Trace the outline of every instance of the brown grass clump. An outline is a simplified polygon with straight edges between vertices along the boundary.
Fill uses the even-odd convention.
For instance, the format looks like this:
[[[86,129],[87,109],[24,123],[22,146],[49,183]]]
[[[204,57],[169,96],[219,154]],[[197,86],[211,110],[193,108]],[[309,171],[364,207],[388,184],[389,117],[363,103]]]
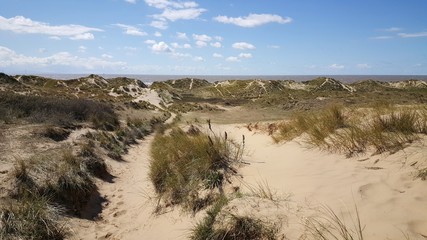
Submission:
[[[216,189],[222,191],[222,186],[224,182],[231,175],[236,173],[234,166],[240,161],[242,154],[242,146],[227,138],[227,136],[222,136],[211,133],[210,134],[200,133],[195,135],[186,133],[181,128],[173,128],[169,134],[157,134],[152,144],[149,176],[160,199],[173,204],[179,204],[183,205],[185,209],[196,211],[202,208],[212,201],[215,196],[214,191]]]
[[[427,133],[426,113],[425,109],[402,109],[389,108],[373,109],[373,113],[369,115],[358,113],[354,114],[350,117],[345,116],[343,108],[333,107],[316,113],[306,114],[298,114],[289,121],[285,123],[280,124],[277,132],[273,135],[273,139],[277,142],[291,140],[296,137],[306,133],[305,138],[306,142],[313,146],[330,151],[344,153],[349,157],[364,152],[369,148],[373,148],[376,154],[389,151],[394,152],[404,148],[407,144],[419,139],[419,135]]]
[[[44,197],[34,198],[27,197],[20,202],[14,201],[0,204],[0,239],[48,239],[57,240],[64,239],[69,232],[60,216],[62,211],[61,209],[50,204],[48,198]]]
[[[0,117],[2,119],[6,122],[13,122],[13,119],[23,119],[30,122],[37,123],[50,123],[61,126],[70,127],[79,122],[90,122],[94,128],[100,129],[111,130],[116,129],[119,125],[118,117],[110,105],[90,100],[78,99],[62,99],[38,96],[29,96],[0,92],[0,112],[6,113],[6,115]]]
[[[71,151],[64,151],[62,155],[56,156],[36,156],[27,160],[20,160],[16,163],[13,175],[16,181],[16,187],[14,195],[16,198],[21,199],[29,194],[34,198],[38,198],[41,196],[51,196],[52,201],[65,207],[69,213],[79,216],[83,208],[86,204],[90,196],[96,189],[95,184],[90,174],[83,163],[83,159],[72,154]]]

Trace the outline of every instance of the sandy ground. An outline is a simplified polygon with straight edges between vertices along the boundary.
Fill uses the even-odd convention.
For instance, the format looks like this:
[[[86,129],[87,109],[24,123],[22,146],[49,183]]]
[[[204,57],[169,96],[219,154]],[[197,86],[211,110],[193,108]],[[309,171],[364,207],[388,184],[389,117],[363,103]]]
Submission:
[[[220,132],[226,131],[238,141],[245,135],[246,143],[246,155],[244,159],[248,163],[239,170],[243,177],[241,188],[245,191],[245,185],[255,185],[261,182],[267,183],[278,195],[288,196],[289,208],[282,208],[275,211],[288,211],[283,215],[289,215],[286,223],[283,227],[283,232],[288,239],[299,239],[302,233],[304,219],[316,209],[327,205],[351,224],[356,215],[354,206],[357,206],[364,229],[365,240],[388,239],[405,239],[405,235],[412,239],[427,239],[427,182],[415,178],[416,169],[427,165],[427,154],[426,141],[413,144],[404,150],[394,154],[370,155],[351,158],[307,148],[297,141],[281,144],[274,144],[271,138],[265,134],[251,132],[242,126],[234,125],[218,125],[213,128]],[[112,175],[116,176],[114,183],[101,183],[99,192],[108,200],[98,222],[80,220],[71,223],[76,232],[72,239],[188,239],[189,229],[201,218],[202,212],[194,217],[175,210],[157,216],[152,214],[155,208],[155,200],[149,198],[155,195],[147,176],[149,156],[149,149],[153,136],[149,136],[131,149],[124,158],[126,162],[111,162]]]
[[[187,239],[188,231],[193,225],[195,218],[183,213],[177,209],[158,215],[153,213],[156,207],[156,200],[152,198],[154,195],[154,191],[148,177],[149,149],[154,136],[148,136],[145,140],[139,141],[139,144],[131,148],[128,154],[124,156],[125,162],[112,162],[110,167],[113,175],[116,177],[113,183],[104,183],[100,185],[99,191],[107,201],[98,221],[78,220],[71,225],[75,232],[71,239],[133,239],[137,240],[142,239]]]

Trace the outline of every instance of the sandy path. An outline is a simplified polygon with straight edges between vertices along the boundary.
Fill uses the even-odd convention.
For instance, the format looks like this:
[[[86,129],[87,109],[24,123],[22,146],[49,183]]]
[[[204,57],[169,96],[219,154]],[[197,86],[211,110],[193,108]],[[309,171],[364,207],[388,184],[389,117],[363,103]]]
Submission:
[[[425,239],[423,235],[427,236],[427,182],[414,178],[414,172],[427,163],[427,154],[425,142],[416,143],[402,151],[392,154],[366,156],[348,159],[341,155],[328,153],[307,148],[295,141],[284,144],[273,144],[272,139],[265,134],[250,132],[242,126],[230,125],[214,126],[215,131],[222,132],[226,131],[238,141],[245,134],[247,155],[244,160],[250,163],[239,170],[246,184],[256,185],[258,181],[268,182],[269,186],[279,194],[291,194],[292,205],[297,207],[295,212],[289,212],[290,218],[284,229],[289,239],[297,239],[301,234],[301,219],[313,209],[326,205],[341,215],[351,224],[351,218],[355,216],[354,205],[357,204],[364,229],[365,240],[388,239],[405,239],[405,233],[412,239]],[[149,148],[154,137],[149,135],[146,139],[133,146],[124,158],[126,162],[111,162],[112,174],[117,177],[114,183],[100,183],[100,192],[109,200],[101,215],[101,220],[94,222],[80,220],[77,229],[76,239],[187,239],[189,230],[202,214],[198,214],[195,218],[176,210],[155,217],[152,213],[155,208],[155,200],[148,198],[155,195],[148,179]]]
[[[126,162],[112,162],[110,167],[113,175],[116,176],[113,183],[104,183],[100,184],[100,193],[108,200],[104,209],[101,214],[101,220],[95,221],[78,220],[77,226],[73,226],[76,232],[72,239],[171,239],[186,239],[190,228],[195,219],[186,214],[182,214],[179,210],[174,210],[161,215],[152,215],[155,208],[155,199],[150,199],[154,194],[151,184],[148,179],[149,152],[151,143],[154,137],[151,135],[136,145],[129,149],[129,153],[123,157]]]
[[[315,208],[326,205],[348,220],[349,225],[353,224],[350,219],[355,217],[354,204],[358,207],[361,219],[364,226],[365,240],[388,239],[405,239],[404,233],[412,239],[427,239],[427,181],[422,181],[414,177],[417,168],[427,164],[427,152],[426,141],[413,144],[404,150],[393,154],[389,154],[361,156],[349,159],[341,155],[324,152],[314,149],[308,149],[299,143],[294,141],[284,144],[274,144],[271,138],[265,134],[250,132],[245,127],[219,126],[224,131],[229,131],[235,139],[241,139],[242,134],[246,136],[246,149],[248,153],[246,160],[251,164],[240,169],[246,183],[254,185],[260,182],[268,182],[269,186],[280,194],[289,193],[292,201],[301,207],[300,217],[304,217],[304,209]],[[301,223],[300,219],[295,219],[295,222],[290,222],[288,226],[288,232],[292,231],[293,226],[298,230]],[[299,236],[298,233],[291,233],[287,236]]]

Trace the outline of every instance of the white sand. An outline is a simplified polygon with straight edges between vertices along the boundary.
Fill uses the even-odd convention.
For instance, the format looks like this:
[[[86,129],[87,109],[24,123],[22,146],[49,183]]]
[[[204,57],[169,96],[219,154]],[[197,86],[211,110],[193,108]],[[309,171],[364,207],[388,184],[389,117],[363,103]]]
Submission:
[[[303,232],[302,222],[305,216],[313,212],[308,210],[327,205],[352,224],[349,216],[355,217],[354,204],[357,205],[364,230],[365,240],[384,239],[405,239],[403,232],[413,239],[425,239],[422,235],[427,236],[427,182],[414,177],[415,169],[427,165],[427,149],[423,143],[417,143],[393,155],[385,154],[347,159],[343,156],[306,148],[295,141],[284,144],[274,144],[268,135],[250,132],[246,128],[229,125],[214,126],[214,129],[221,132],[226,131],[239,142],[245,134],[247,155],[244,160],[250,163],[240,169],[244,183],[254,185],[259,182],[264,181],[279,194],[291,194],[288,211],[288,222],[283,226],[283,231],[289,239],[297,239]],[[124,157],[126,163],[111,162],[112,174],[117,177],[114,183],[102,183],[99,190],[109,201],[101,215],[102,219],[96,223],[82,220],[72,223],[76,230],[75,239],[184,239],[188,238],[189,229],[203,216],[199,214],[194,218],[175,210],[158,216],[152,215],[156,203],[150,197],[154,196],[153,190],[148,178],[149,145],[154,137],[150,136],[138,145],[130,149],[129,154]],[[378,170],[368,169],[376,166]],[[286,211],[281,208],[276,211]]]

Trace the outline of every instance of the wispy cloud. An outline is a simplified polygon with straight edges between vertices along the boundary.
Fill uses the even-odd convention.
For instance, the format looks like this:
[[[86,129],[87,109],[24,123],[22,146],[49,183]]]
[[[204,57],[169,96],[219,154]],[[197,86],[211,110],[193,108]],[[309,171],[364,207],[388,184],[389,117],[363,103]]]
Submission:
[[[363,63],[359,64],[357,64],[356,67],[360,69],[368,69],[372,68],[369,64]]]
[[[396,27],[389,27],[391,28],[382,29],[383,31],[390,32],[398,32],[404,30],[402,28]]]
[[[227,24],[233,24],[242,27],[255,27],[270,23],[275,23],[284,24],[292,22],[292,19],[288,17],[282,17],[278,15],[270,14],[249,14],[248,16],[242,17],[234,17],[222,16],[218,16],[214,18],[215,21]]]
[[[252,58],[252,54],[250,53],[240,53],[239,56],[239,58],[244,58],[249,59],[247,58]]]
[[[345,67],[346,66],[342,65],[334,63],[335,64],[331,64],[329,67],[329,68],[334,69],[344,69]]]
[[[147,34],[147,33],[141,30],[137,27],[129,25],[123,24],[117,23],[119,24],[112,24],[115,26],[122,28],[124,30],[124,34],[135,36],[146,36]]]
[[[249,43],[245,42],[237,42],[233,44],[232,43],[232,47],[236,49],[246,50],[247,49],[255,49],[255,46]]]
[[[203,13],[208,10],[199,7],[198,3],[191,1],[182,1],[160,0],[145,0],[145,2],[148,6],[156,8],[161,10],[162,12],[159,14],[152,15],[151,17],[155,19],[151,24],[151,26],[162,29],[166,29],[169,21],[173,22],[179,20],[189,20],[196,19]]]
[[[157,28],[163,30],[167,29],[168,27],[168,26],[167,22],[163,21],[159,21],[155,20],[151,22],[150,25],[152,27]]]
[[[137,3],[136,2],[136,0],[125,0],[125,2],[133,4]]]
[[[218,53],[213,53],[212,57],[213,56],[215,58],[223,58],[223,55],[222,55]]]
[[[62,25],[52,26],[47,23],[40,22],[27,18],[20,16],[13,17],[8,19],[0,16],[0,30],[7,31],[11,31],[15,33],[34,34],[42,34],[49,35],[55,38],[66,37],[73,40],[91,40],[95,38],[92,32],[100,32],[104,30],[74,24],[66,25]]]
[[[229,56],[231,57],[227,57],[226,60],[228,62],[240,62],[241,61],[240,58],[233,56]]]
[[[371,39],[378,40],[382,40],[391,39],[394,37],[390,36],[378,36],[374,37],[371,37]]]
[[[39,58],[16,53],[16,52],[4,46],[0,46],[0,64],[3,66],[34,66],[39,67],[60,66],[64,66],[82,68],[88,69],[109,68],[114,68],[126,66],[126,62],[115,61],[111,61],[106,58],[100,58],[92,57],[84,58],[75,56],[67,52],[59,52],[52,55],[48,57]]]
[[[209,36],[204,34],[200,35],[196,34],[193,34],[192,36],[194,40],[208,42],[212,40],[212,37]]]
[[[211,46],[215,48],[221,48],[222,46],[223,45],[219,42],[214,42],[209,44],[211,45]]]
[[[176,35],[178,39],[187,40],[189,39],[186,33],[178,32],[177,31]]]
[[[427,37],[427,32],[420,32],[416,33],[399,33],[398,36],[404,38],[412,38],[423,37]]]

